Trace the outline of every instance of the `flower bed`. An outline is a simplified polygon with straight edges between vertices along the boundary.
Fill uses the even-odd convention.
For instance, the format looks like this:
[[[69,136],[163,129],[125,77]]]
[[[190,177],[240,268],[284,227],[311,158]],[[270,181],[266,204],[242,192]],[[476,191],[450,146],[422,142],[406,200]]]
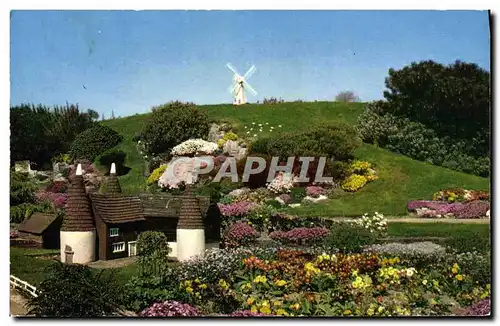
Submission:
[[[416,200],[408,202],[407,209],[411,212],[415,212],[419,217],[439,218],[443,217],[454,218],[482,218],[486,217],[489,210],[490,210],[490,202],[477,200],[464,203],[458,202],[435,201],[425,200]]]
[[[418,264],[419,256],[396,255],[368,252],[360,254],[319,254],[297,250],[269,250],[256,248],[221,252],[198,258],[173,270],[174,279],[171,284],[179,284],[178,289],[171,293],[172,300],[178,300],[176,316],[188,311],[194,315],[256,316],[260,315],[289,316],[425,316],[452,315],[458,308],[467,307],[490,296],[489,275],[485,262],[487,258],[474,253],[464,256],[447,253],[432,256],[425,264]],[[173,316],[173,309],[164,310],[164,304],[153,304],[146,312],[154,311],[154,316]],[[220,265],[224,270],[220,270],[214,265]]]

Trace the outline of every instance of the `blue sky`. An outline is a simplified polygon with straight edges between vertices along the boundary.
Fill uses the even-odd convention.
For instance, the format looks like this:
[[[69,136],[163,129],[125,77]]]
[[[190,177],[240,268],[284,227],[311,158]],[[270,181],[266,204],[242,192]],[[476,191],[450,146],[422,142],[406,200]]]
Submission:
[[[485,11],[185,11],[13,11],[11,15],[11,104],[28,103],[42,103],[48,105],[78,103],[83,109],[91,108],[109,117],[112,109],[118,117],[150,111],[151,106],[174,100],[191,101],[199,104],[230,103],[232,98],[227,89],[231,83],[232,75],[225,65],[230,61],[242,74],[254,63],[258,69],[248,82],[259,92],[256,97],[248,96],[251,103],[272,96],[292,100],[332,100],[341,90],[353,90],[365,101],[381,99],[388,68],[400,68],[414,61],[431,59],[443,63],[450,63],[457,59],[476,63],[489,71],[490,59],[490,41],[488,15]]]

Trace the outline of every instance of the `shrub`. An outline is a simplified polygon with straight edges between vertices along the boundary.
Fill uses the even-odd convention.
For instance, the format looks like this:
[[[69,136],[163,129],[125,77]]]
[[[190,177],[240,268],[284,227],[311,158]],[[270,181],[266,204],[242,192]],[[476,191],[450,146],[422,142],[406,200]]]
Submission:
[[[96,125],[96,126],[86,130],[78,135],[76,137],[71,145],[70,154],[74,159],[85,159],[93,162],[98,155],[115,146],[122,141],[123,137],[111,128],[101,125]]]
[[[35,192],[38,188],[34,180],[27,174],[11,171],[10,176],[10,205],[13,206],[24,203],[35,203]]]
[[[272,239],[284,243],[305,244],[309,244],[313,243],[318,242],[328,235],[328,229],[321,227],[315,227],[309,228],[304,227],[300,228],[295,228],[291,230],[287,231],[275,231],[270,233],[269,236]]]
[[[354,92],[350,91],[342,91],[335,97],[335,101],[338,102],[350,103],[359,101],[359,98]]]
[[[152,185],[158,182],[158,181],[168,167],[166,164],[164,164],[154,170],[150,175],[147,180],[147,185]]]
[[[195,105],[191,103],[172,102],[165,105],[153,108],[151,118],[145,127],[142,135],[146,145],[146,152],[150,155],[169,152],[175,146],[189,139],[205,138],[208,134],[209,128],[209,122],[206,113],[197,109]]]
[[[235,133],[231,132],[229,132],[225,134],[224,135],[222,139],[226,140],[226,141],[230,140],[235,141],[239,138],[238,137]]]
[[[246,222],[237,222],[232,224],[229,228],[224,236],[224,245],[229,248],[239,247],[239,246],[252,244],[256,241],[259,235],[255,229]]]
[[[146,231],[141,233],[140,233],[137,239],[137,248],[139,257],[138,264],[142,275],[148,276],[151,275],[162,277],[164,272],[168,267],[168,256],[171,250],[168,244],[167,237],[163,232],[155,231]]]
[[[440,136],[433,130],[421,123],[412,121],[404,117],[397,117],[388,113],[381,114],[377,113],[384,110],[388,103],[380,102],[375,102],[367,105],[365,111],[358,118],[358,123],[356,128],[360,134],[363,141],[376,144],[391,151],[405,155],[415,159],[428,162],[432,164],[439,165],[452,169],[482,176],[489,176],[489,157],[472,157],[473,149],[464,141],[458,141],[448,137]]]
[[[306,196],[306,189],[301,187],[296,187],[298,188],[293,188],[290,190],[290,194],[292,201],[292,203],[300,203]]]
[[[406,117],[413,121],[421,123],[436,131],[441,136],[448,136],[456,140],[463,139],[468,140],[475,137],[479,134],[483,141],[472,156],[487,156],[489,151],[490,73],[474,64],[457,61],[453,64],[445,66],[430,60],[411,64],[399,70],[390,69],[386,82],[387,90],[383,92],[388,104],[385,108],[387,112],[397,116]]]
[[[14,206],[10,206],[10,223],[20,223],[24,220],[30,217],[34,212],[47,213],[53,213],[53,208],[52,203],[48,201],[44,201],[39,203],[24,203]]]
[[[93,114],[96,111],[89,110],[85,113],[79,109],[78,105],[68,104],[62,107],[55,106],[51,108],[41,105],[32,105],[22,104],[10,108],[10,117],[11,135],[10,139],[11,157],[11,162],[29,159],[32,162],[41,167],[50,162],[51,157],[55,156],[61,153],[65,153],[69,150],[69,146],[74,139],[76,135],[91,127],[96,123]]]
[[[74,318],[106,316],[117,314],[122,304],[123,297],[121,289],[113,275],[113,274],[101,272],[95,274],[90,267],[78,264],[70,264],[56,263],[48,266],[47,271],[47,275],[38,288],[38,297],[29,299],[28,303],[29,309],[29,313],[39,317],[70,317]]]
[[[174,147],[171,151],[171,155],[176,156],[190,156],[202,154],[205,155],[210,155],[215,153],[218,149],[217,144],[200,139],[189,139]]]
[[[341,183],[341,187],[344,191],[355,192],[365,186],[367,182],[368,181],[366,177],[361,175],[355,174],[353,174],[350,176]]]
[[[154,303],[160,301],[165,301],[173,298],[175,293],[173,293],[178,287],[178,283],[169,282],[165,282],[166,277],[164,274],[163,277],[151,276],[133,276],[126,284],[125,290],[127,297],[127,308],[131,309],[134,311],[140,311],[150,306]]]
[[[374,244],[377,239],[377,235],[358,225],[351,223],[341,223],[336,226],[331,227],[329,235],[325,239],[324,244],[326,247],[339,249],[338,250],[343,253],[354,253],[361,252],[364,247],[370,245]]]
[[[155,303],[151,306],[140,312],[139,316],[142,317],[191,317],[200,316],[200,312],[197,308],[190,305],[175,301],[166,301],[162,303]]]
[[[40,191],[36,193],[36,197],[38,202],[42,202],[47,201],[51,203],[56,208],[64,208],[68,198],[68,195],[63,193],[56,193],[45,191]]]
[[[115,163],[116,169],[116,174],[121,176],[124,172],[126,153],[121,150],[111,149],[112,150],[108,150],[101,155],[98,159],[99,164],[107,169],[108,173],[111,167],[112,163]]]

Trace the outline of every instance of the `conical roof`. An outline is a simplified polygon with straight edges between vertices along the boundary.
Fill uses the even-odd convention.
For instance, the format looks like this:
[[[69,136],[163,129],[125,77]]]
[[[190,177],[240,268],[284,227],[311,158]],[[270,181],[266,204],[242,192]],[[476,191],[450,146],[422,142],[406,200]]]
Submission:
[[[120,194],[123,192],[122,191],[117,177],[115,173],[111,174],[105,179],[102,190],[103,190],[103,193],[108,194]]]
[[[68,194],[68,198],[66,206],[66,213],[61,228],[62,231],[90,231],[94,229],[94,221],[92,215],[91,205],[85,191],[83,176],[78,174],[73,178],[71,179],[70,186],[67,192]]]
[[[192,195],[191,187],[187,186],[185,194],[183,197],[181,206],[179,214],[179,219],[177,229],[204,229],[204,224],[200,209],[199,203],[197,198]]]

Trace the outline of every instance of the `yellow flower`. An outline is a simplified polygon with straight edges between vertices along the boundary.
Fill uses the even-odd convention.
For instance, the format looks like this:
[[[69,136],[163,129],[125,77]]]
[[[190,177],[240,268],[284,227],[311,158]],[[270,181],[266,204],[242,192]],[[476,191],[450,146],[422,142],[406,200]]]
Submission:
[[[251,312],[256,313],[258,312],[258,310],[256,306],[252,306],[251,308]]]
[[[229,286],[225,280],[221,279],[220,279],[218,283],[219,283],[219,287],[220,285],[223,289],[227,289]]]
[[[348,315],[352,313],[352,311],[348,309],[344,311],[344,315]]]
[[[189,286],[186,288],[186,292],[191,293],[193,292],[193,288]]]
[[[288,283],[284,280],[279,280],[275,282],[276,285],[280,287],[283,286],[284,286]]]
[[[296,303],[292,305],[291,304],[290,308],[296,310],[298,310],[300,308],[300,304],[298,303]]]
[[[457,274],[459,275],[455,275],[457,276],[455,277],[458,281],[462,281],[463,280],[463,276],[461,274]]]
[[[194,282],[196,283],[200,283],[200,281],[197,277]]]
[[[281,306],[282,304],[282,302],[280,301],[274,301],[272,302],[273,306]]]
[[[271,309],[267,306],[264,306],[260,308],[260,312],[265,314],[269,314],[271,313]]]
[[[278,316],[283,316],[287,315],[287,312],[283,309],[281,308],[277,310],[276,313]]]
[[[264,306],[268,307],[269,305],[269,301],[268,300],[264,300],[261,304],[263,306]]]
[[[374,313],[374,309],[373,308],[369,308],[367,311],[368,316],[372,316]]]
[[[205,284],[201,284],[200,283],[199,288],[204,289],[208,288],[207,287],[207,285]]]
[[[377,309],[380,314],[385,308],[382,306],[381,306]]]
[[[428,282],[425,278],[422,282],[423,285],[427,285]]]
[[[255,301],[255,299],[253,297],[249,297],[247,300],[247,303],[250,307]]]
[[[201,298],[201,294],[198,292],[196,292],[195,295],[197,298]]]

